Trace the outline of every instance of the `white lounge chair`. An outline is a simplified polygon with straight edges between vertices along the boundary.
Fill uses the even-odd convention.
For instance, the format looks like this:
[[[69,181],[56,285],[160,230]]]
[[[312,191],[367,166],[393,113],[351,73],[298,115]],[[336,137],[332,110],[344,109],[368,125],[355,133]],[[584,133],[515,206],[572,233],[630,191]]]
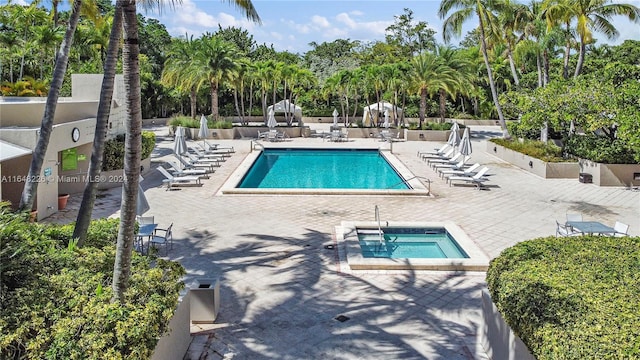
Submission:
[[[483,167],[480,171],[473,176],[452,176],[448,178],[449,185],[451,186],[453,181],[463,181],[468,183],[472,183],[476,185],[479,190],[483,182],[489,180],[483,176],[487,173],[488,169],[489,171],[488,167]]]
[[[447,177],[456,176],[472,176],[476,173],[478,168],[480,167],[480,163],[475,163],[469,167],[465,169],[439,169],[440,176],[443,178]]]
[[[455,148],[451,147],[451,148],[445,151],[444,153],[440,154],[425,154],[420,157],[423,161],[431,159],[440,159],[449,158],[454,155]]]
[[[228,152],[224,154],[220,153],[208,153],[200,150],[194,147],[188,146],[188,149],[200,159],[217,159],[220,161],[224,161],[226,156],[229,156]]]
[[[160,166],[156,168],[167,178],[162,181],[167,184],[167,190],[174,185],[191,185],[200,186],[202,185],[201,181],[200,176],[186,175],[188,176],[174,176],[170,174],[167,170]]]
[[[559,223],[556,219],[556,237],[561,236],[561,237],[574,236],[580,236],[584,235],[583,233],[573,228],[572,226]]]
[[[218,144],[212,144],[205,140],[204,143],[207,147],[206,151],[207,150],[210,151],[214,151],[216,150],[221,151],[225,151],[229,153],[234,153],[235,151],[233,146],[221,146]]]
[[[463,156],[462,154],[458,152],[450,158],[431,159],[427,159],[427,161],[428,165],[432,167],[436,165],[437,164],[454,164],[458,162],[461,158]]]
[[[436,155],[441,156],[443,155],[452,148],[450,144],[446,142],[441,148],[437,148],[433,150],[423,151],[418,151],[416,156],[420,157],[430,155]]]
[[[209,172],[213,172],[215,171],[214,167],[220,167],[219,163],[204,163],[192,162],[189,160],[185,159],[181,156],[176,155],[177,158],[183,166],[187,169],[203,169]]]
[[[202,163],[209,164],[214,164],[214,166],[220,166],[220,158],[200,158],[194,155],[189,153],[185,153],[184,156],[185,156],[189,159],[190,163],[196,164],[200,163],[201,165]]]
[[[460,170],[467,166],[466,163],[470,158],[470,156],[464,156],[461,160],[456,163],[436,163],[432,166],[434,170],[438,171],[448,169]]]
[[[204,169],[179,169],[179,167],[175,164],[167,161],[167,165],[170,167],[166,170],[169,170],[173,176],[183,176],[188,175],[195,176],[199,176],[202,178],[208,179],[210,177],[206,174],[208,174],[208,170]]]

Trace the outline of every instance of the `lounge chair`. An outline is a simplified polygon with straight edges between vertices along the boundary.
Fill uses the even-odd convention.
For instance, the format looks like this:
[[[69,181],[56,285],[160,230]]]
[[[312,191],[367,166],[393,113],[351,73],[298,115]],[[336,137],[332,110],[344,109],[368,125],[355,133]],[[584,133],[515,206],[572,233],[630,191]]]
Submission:
[[[583,233],[573,228],[572,226],[564,224],[560,224],[556,219],[556,237],[561,236],[561,237],[574,236],[580,236],[584,235]]]
[[[215,171],[214,167],[220,167],[219,163],[204,163],[192,162],[189,160],[185,159],[181,156],[176,155],[177,158],[183,166],[187,169],[203,169],[207,171],[208,172],[213,172]]]
[[[462,154],[458,152],[450,158],[429,159],[427,159],[427,161],[428,165],[432,167],[436,165],[437,164],[454,164],[458,162],[463,155]]]
[[[416,156],[420,157],[430,155],[434,155],[441,156],[443,155],[453,147],[450,144],[446,143],[441,148],[437,148],[433,150],[423,151],[418,151]]]
[[[207,150],[212,151],[214,150],[225,151],[229,153],[234,153],[235,151],[233,146],[221,146],[218,144],[212,144],[205,140],[204,143],[208,148]]]
[[[195,147],[193,147],[199,151],[199,152],[204,154],[207,155],[215,155],[225,157],[229,157],[233,154],[231,152],[226,150],[227,149],[215,150],[211,150],[207,149],[206,145],[201,144],[197,142],[194,143]]]
[[[194,155],[189,153],[185,153],[184,155],[188,158],[190,162],[196,164],[198,163],[203,164],[201,163],[210,164],[214,164],[214,166],[220,166],[220,164],[221,158],[200,158]]]
[[[462,170],[466,165],[467,167],[466,163],[470,158],[470,156],[464,156],[459,162],[455,163],[436,163],[432,166],[434,170],[438,171],[446,169]]]
[[[454,155],[455,148],[451,147],[451,148],[445,151],[444,153],[440,154],[423,154],[420,158],[424,161],[431,159],[438,159],[449,158]]]
[[[347,136],[340,130],[332,130],[330,136],[330,141],[338,142],[347,140]]]
[[[191,185],[200,186],[202,185],[200,176],[189,175],[185,176],[174,176],[170,174],[167,170],[160,166],[156,168],[167,178],[162,181],[167,184],[167,190],[174,185]]]
[[[228,152],[224,154],[220,153],[208,153],[200,150],[194,147],[187,146],[189,147],[186,147],[200,159],[217,159],[220,161],[224,161],[226,156],[229,156]]]
[[[472,176],[476,173],[478,168],[480,167],[480,163],[476,163],[465,169],[449,169],[443,168],[438,170],[442,178],[454,176]],[[447,181],[448,183],[448,178]]]
[[[167,165],[170,167],[166,170],[169,170],[173,176],[199,176],[202,178],[208,179],[210,177],[206,174],[208,174],[208,170],[204,169],[179,169],[179,167],[175,164],[167,161]]]
[[[448,178],[449,185],[451,186],[454,181],[463,181],[468,183],[472,183],[476,185],[479,190],[483,182],[489,180],[483,176],[489,171],[488,167],[483,167],[480,171],[473,176],[452,176]]]

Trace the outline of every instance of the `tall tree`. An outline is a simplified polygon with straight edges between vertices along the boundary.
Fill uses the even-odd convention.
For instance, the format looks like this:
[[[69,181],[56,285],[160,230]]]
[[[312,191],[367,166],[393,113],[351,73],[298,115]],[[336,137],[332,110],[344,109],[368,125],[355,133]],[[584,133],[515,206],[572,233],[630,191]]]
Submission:
[[[413,16],[413,11],[406,7],[403,14],[394,16],[395,22],[386,28],[386,42],[397,47],[403,51],[401,55],[405,58],[410,57],[429,50],[433,50],[436,44],[435,37],[435,30],[430,27],[427,22],[422,21],[416,22]]]
[[[40,129],[39,137],[33,152],[32,159],[19,206],[20,211],[29,211],[32,209],[35,196],[37,192],[38,181],[37,180],[41,175],[42,167],[52,131],[55,112],[63,80],[66,72],[70,49],[73,41],[73,36],[75,32],[79,19],[82,0],[75,0],[72,7],[71,13],[64,37],[57,55],[53,76],[46,102]]]
[[[503,137],[510,138],[505,119],[500,105],[487,50],[487,44],[485,30],[490,18],[494,16],[491,12],[492,7],[499,8],[501,4],[501,0],[442,0],[439,10],[439,16],[444,19],[446,17],[443,26],[443,37],[447,43],[453,35],[460,36],[463,23],[469,19],[475,14],[479,19],[480,45],[483,56],[487,72],[487,76],[496,110],[503,133]],[[453,13],[447,16],[453,9]]]
[[[427,96],[431,96],[437,93],[442,89],[452,95],[452,88],[456,86],[458,81],[458,75],[455,70],[443,64],[442,60],[432,53],[423,53],[413,58],[411,65],[411,77],[410,90],[416,92],[420,97],[419,124],[420,128],[425,120]]]
[[[97,191],[98,182],[92,180],[100,177],[104,153],[104,148],[108,127],[108,123],[111,106],[118,53],[120,46],[120,40],[122,33],[122,2],[117,2],[112,22],[112,27],[109,40],[104,69],[104,73],[99,104],[96,119],[96,124],[93,147],[88,172],[88,181],[85,186],[82,201],[78,213],[74,230],[73,237],[78,239],[78,246],[82,247],[86,240],[88,228],[90,224]]]

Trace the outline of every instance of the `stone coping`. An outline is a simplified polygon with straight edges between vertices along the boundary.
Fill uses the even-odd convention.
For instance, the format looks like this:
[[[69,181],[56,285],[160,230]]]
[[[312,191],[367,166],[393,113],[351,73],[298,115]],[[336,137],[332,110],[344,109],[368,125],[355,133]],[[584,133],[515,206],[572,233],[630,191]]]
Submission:
[[[462,229],[452,221],[436,222],[418,222],[384,221],[384,228],[393,228],[408,227],[412,228],[443,227],[454,237],[456,241],[470,258],[442,259],[402,259],[380,258],[364,258],[362,254],[357,232],[358,228],[373,229],[378,229],[378,223],[374,221],[364,222],[353,222],[343,221],[340,226],[336,226],[336,240],[339,245],[344,244],[348,266],[353,270],[426,270],[449,271],[487,271],[489,264],[489,259]]]

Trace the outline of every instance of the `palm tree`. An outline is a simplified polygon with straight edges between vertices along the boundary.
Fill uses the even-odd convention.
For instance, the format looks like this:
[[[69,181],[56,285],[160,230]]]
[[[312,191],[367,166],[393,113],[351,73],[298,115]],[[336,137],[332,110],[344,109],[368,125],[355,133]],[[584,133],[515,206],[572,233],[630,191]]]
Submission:
[[[34,200],[37,190],[38,182],[32,180],[40,178],[44,157],[47,150],[53,126],[53,121],[60,91],[66,70],[69,56],[69,52],[73,41],[73,36],[75,32],[79,19],[82,0],[75,0],[73,4],[67,28],[57,56],[52,79],[46,102],[39,135],[38,140],[34,149],[30,166],[27,178],[21,197],[19,208],[22,211],[29,211],[32,209]]]
[[[195,57],[198,50],[198,41],[194,41],[192,36],[187,36],[183,39],[173,39],[161,78],[162,83],[167,86],[172,86],[181,92],[185,92],[189,93],[190,103],[190,113],[192,118],[196,119],[197,91],[199,90],[197,78],[193,76],[194,72],[192,68],[193,61],[191,60]]]
[[[450,11],[457,9],[445,19],[443,26],[443,37],[447,43],[454,34],[460,36],[463,23],[469,19],[475,14],[478,18],[479,22],[480,40],[480,46],[483,56],[487,73],[488,80],[499,120],[503,133],[503,137],[510,138],[510,137],[499,101],[488,56],[485,31],[487,24],[492,16],[490,9],[493,7],[500,8],[500,0],[442,0],[439,10],[439,16],[444,19]]]
[[[218,93],[221,83],[230,82],[232,78],[232,74],[238,66],[239,57],[237,49],[234,44],[230,43],[215,35],[209,34],[205,34],[199,41],[199,45],[192,62],[191,68],[196,81],[197,87],[206,84],[210,86],[212,116],[215,121],[219,118],[218,98]]]
[[[513,56],[513,49],[522,38],[516,34],[521,33],[525,26],[533,20],[533,16],[526,5],[513,2],[510,0],[504,0],[505,2],[501,12],[498,15],[498,26],[492,27],[499,30],[502,40],[506,46],[505,54],[508,59],[514,83],[519,88],[519,79],[518,74]]]
[[[575,15],[575,10],[572,4],[572,0],[545,0],[542,4],[542,16],[546,19],[547,25],[547,31],[551,31],[560,25],[564,26],[565,48],[563,59],[563,79],[569,79],[569,63],[571,48],[575,41],[574,31],[571,27],[571,22]]]
[[[458,84],[458,75],[455,70],[443,64],[442,60],[432,53],[423,53],[413,58],[412,62],[410,90],[416,92],[420,97],[419,127],[422,127],[425,120],[426,110],[426,105],[427,95],[431,96],[443,89],[447,92],[453,95],[452,89]]]
[[[120,44],[120,40],[122,33],[122,2],[117,1],[115,10],[112,21],[112,27],[109,40],[104,69],[104,73],[99,104],[96,119],[96,124],[93,147],[88,172],[88,179],[98,179],[101,172],[104,153],[104,146],[108,128],[108,123],[114,86],[114,82]],[[77,245],[82,247],[86,239],[96,196],[98,183],[90,180],[86,183],[81,204],[78,213],[74,230],[73,237],[78,239]]]

